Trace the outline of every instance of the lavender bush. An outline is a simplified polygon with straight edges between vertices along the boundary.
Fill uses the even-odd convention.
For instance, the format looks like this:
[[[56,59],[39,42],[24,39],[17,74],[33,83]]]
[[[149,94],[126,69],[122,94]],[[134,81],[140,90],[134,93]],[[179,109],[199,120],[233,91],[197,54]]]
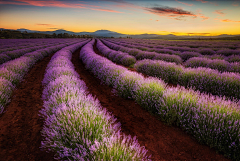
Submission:
[[[227,56],[236,55],[240,55],[240,51],[239,50],[227,49],[221,49],[217,51],[216,54]]]
[[[107,47],[99,40],[97,40],[97,47],[100,51],[101,52],[111,60],[118,63],[128,66],[130,66],[136,63],[136,59],[132,56],[129,55],[129,54],[118,51],[118,52],[112,50]],[[104,53],[105,52],[107,53]]]
[[[162,54],[154,52],[145,52],[141,50],[135,49],[124,47],[120,49],[121,51],[126,52],[128,52],[126,53],[133,56],[138,60],[147,59],[151,59],[164,60],[170,62],[174,62],[178,64],[182,62],[182,59],[178,56],[176,55]],[[114,44],[107,41],[102,40],[103,43],[109,47],[115,50],[117,49],[113,47],[117,44]],[[103,50],[102,52],[104,52]]]
[[[177,64],[181,64],[183,60],[182,60],[180,56],[176,55],[162,54],[158,54],[152,59],[155,60],[162,60],[168,62],[173,62]]]
[[[240,64],[238,63],[229,63],[229,62],[224,60],[216,59],[210,60],[212,59],[205,58],[193,57],[195,58],[191,58],[184,63],[185,67],[193,67],[191,68],[204,67],[214,69],[215,69],[221,72],[233,72],[240,73]]]
[[[174,64],[175,63],[169,63],[161,61],[147,60],[143,60],[137,62],[134,67],[138,70],[137,71],[148,75],[160,78],[164,80],[169,83],[177,84],[182,85],[186,87],[191,87],[196,89],[202,92],[206,92],[211,93],[215,95],[226,96],[232,99],[240,99],[240,75],[233,73],[220,73],[216,70],[208,68],[202,68],[200,67],[196,69],[194,68],[184,68],[183,66]]]
[[[182,54],[180,55],[183,61],[185,61],[189,59],[189,58],[196,57],[202,57],[202,55],[200,53],[196,52],[182,52],[184,53],[180,53]]]
[[[235,62],[239,62],[240,64],[240,55],[232,55],[228,57],[225,59],[225,60],[231,63]]]
[[[200,49],[199,52],[200,54],[205,55],[214,55],[215,53],[215,51],[211,49],[207,48],[202,48],[204,49]]]
[[[0,77],[0,113],[2,113],[4,109],[4,107],[9,101],[10,103],[10,99],[9,95],[10,96],[12,92],[15,87],[13,86],[11,82],[6,79],[5,79],[2,77]]]

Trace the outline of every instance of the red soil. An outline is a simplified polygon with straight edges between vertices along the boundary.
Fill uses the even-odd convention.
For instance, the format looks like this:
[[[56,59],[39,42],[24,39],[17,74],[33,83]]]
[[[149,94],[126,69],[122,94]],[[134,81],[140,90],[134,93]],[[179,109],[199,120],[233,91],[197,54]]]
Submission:
[[[76,70],[80,75],[81,78],[86,84],[90,93],[94,96],[100,101],[101,105],[114,115],[121,124],[121,128],[123,133],[133,136],[137,136],[138,141],[141,146],[145,146],[148,151],[147,155],[152,155],[151,159],[155,161],[156,160],[219,160],[228,160],[222,155],[216,153],[214,149],[210,149],[208,146],[199,144],[193,137],[187,134],[182,130],[180,128],[166,125],[141,107],[137,104],[134,100],[124,99],[115,95],[111,92],[112,88],[106,85],[100,84],[101,81],[93,76],[93,74],[86,70],[81,60],[79,60],[79,50],[73,54],[72,62],[75,66]],[[97,49],[95,43],[94,48],[95,52],[100,53]]]
[[[38,116],[40,108],[43,108],[43,102],[41,99],[42,91],[43,89],[41,83],[44,77],[45,68],[50,60],[51,56],[46,57],[35,65],[28,73],[23,80],[13,92],[11,100],[12,100],[6,107],[4,113],[0,115],[0,160],[7,161],[28,161],[49,161],[54,160],[53,154],[46,153],[39,148],[43,139],[40,132],[43,127],[43,120]]]

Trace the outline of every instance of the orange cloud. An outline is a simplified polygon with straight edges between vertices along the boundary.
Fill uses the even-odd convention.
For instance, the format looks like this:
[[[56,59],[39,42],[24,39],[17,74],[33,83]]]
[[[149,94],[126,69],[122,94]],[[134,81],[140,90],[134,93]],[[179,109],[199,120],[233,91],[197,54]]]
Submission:
[[[240,22],[240,21],[236,21],[228,19],[219,20],[222,22]]]
[[[174,1],[178,1],[176,2],[189,6],[194,6],[194,4],[192,4],[181,2],[177,0]]]
[[[57,25],[47,24],[35,24],[38,26],[44,26],[51,27],[55,27]]]

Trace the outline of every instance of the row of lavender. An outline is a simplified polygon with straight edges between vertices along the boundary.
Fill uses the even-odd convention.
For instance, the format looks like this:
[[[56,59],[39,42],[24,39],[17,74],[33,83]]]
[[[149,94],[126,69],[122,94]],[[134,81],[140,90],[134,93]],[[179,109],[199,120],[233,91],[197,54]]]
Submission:
[[[54,43],[67,43],[68,41],[69,40],[73,40],[75,39],[0,39],[0,53],[1,53],[5,51],[10,51],[23,48],[36,46],[37,45],[41,45]]]
[[[45,120],[44,128],[43,128],[42,133],[45,139],[42,143],[42,148],[48,149],[57,152],[56,159],[67,160],[147,160],[146,153],[148,151],[140,147],[134,136],[133,140],[130,136],[121,135],[120,123],[116,123],[116,119],[100,105],[99,101],[94,98],[91,94],[88,94],[86,86],[74,69],[74,66],[71,61],[73,51],[87,43],[85,42],[67,47],[58,52],[52,57],[50,62],[47,67],[44,79],[42,82],[44,87],[43,93],[44,107],[40,112]],[[81,53],[88,54],[87,45],[81,49]],[[89,44],[93,44],[92,40]]]
[[[146,39],[119,39],[119,41],[126,42],[126,41],[132,43],[136,43],[145,44],[149,46],[149,47],[152,46],[160,45],[165,46],[175,46],[182,47],[199,48],[212,48],[217,50],[220,48],[218,47],[225,48],[236,49],[240,49],[240,46],[239,41],[206,41],[202,41],[195,40],[197,41],[191,40],[185,40],[187,41],[179,40],[172,40],[168,41],[164,40],[160,40],[152,39],[154,40]]]
[[[138,60],[146,59],[163,60],[169,62],[174,62],[178,64],[182,63],[182,60],[180,56],[176,55],[164,54],[153,52],[147,52],[143,51],[133,48],[124,47],[120,45],[118,45],[114,43],[107,41],[103,39],[100,40],[104,43],[104,44],[112,49],[119,51],[125,52],[133,56]]]
[[[221,60],[212,60],[205,58],[191,58],[186,62],[184,66],[171,63],[168,62],[158,61],[158,63],[163,62],[162,66],[168,64],[163,70],[165,70],[165,72],[169,72],[169,70],[177,70],[178,75],[183,75],[184,78],[183,72],[187,70],[192,71],[195,75],[199,75],[196,73],[201,73],[200,71],[207,70],[204,75],[206,75],[207,71],[211,71],[208,75],[214,73],[215,73],[213,77],[208,78],[210,79],[215,76],[218,75],[219,77],[226,76],[226,74],[226,73],[219,73],[222,72],[231,72],[240,73],[240,64],[238,63],[227,63]],[[154,62],[159,59],[162,60],[166,61],[179,60],[178,58],[174,59],[172,59],[171,55],[167,55],[165,54],[159,55],[148,53],[144,53],[144,52],[136,54],[135,50],[133,49],[127,48],[123,50],[124,49],[119,48],[119,46],[109,42],[102,40],[107,46],[116,50],[119,50],[127,52],[132,55],[135,55],[136,58],[139,58],[139,54],[142,58],[150,59],[149,58],[154,60],[149,60],[149,62]],[[214,80],[211,80],[214,82],[215,86],[211,88],[212,89],[204,90],[207,88],[202,88],[202,84],[198,84],[199,88],[200,87],[201,91],[212,92],[214,92],[211,94],[224,95],[231,96],[231,94],[230,93],[234,93],[229,90],[229,94],[225,90],[216,92],[218,88],[215,88],[216,84],[215,78]],[[185,87],[190,86],[196,84],[196,82],[192,82],[192,84],[189,84],[189,81],[192,81],[193,78],[189,79],[188,77],[188,81],[184,83]],[[169,82],[174,83],[182,82],[181,86],[182,84],[183,86],[183,82],[179,80],[178,81],[174,80],[169,80],[169,78],[165,78],[165,80]],[[152,72],[151,76],[160,76],[159,74],[155,75],[158,72],[156,68],[155,71],[152,70],[148,72]],[[236,98],[240,97],[238,92],[236,93],[235,94]],[[159,71],[162,75],[166,75],[165,74],[164,72],[163,74],[161,70]],[[195,69],[191,69],[195,67],[199,67]],[[230,80],[227,82],[224,84],[228,84]],[[214,87],[215,90],[211,91]],[[185,68],[187,67],[193,67],[191,68]],[[172,75],[173,73],[169,74],[167,75]],[[179,76],[177,79],[181,79]],[[231,74],[227,74],[228,75],[233,75]],[[238,75],[240,74],[236,74],[234,75]],[[171,77],[175,77],[177,76],[173,76]],[[228,77],[224,79],[226,80]],[[207,82],[203,82],[201,83],[205,83]],[[198,86],[197,89],[199,90]],[[214,70],[211,69],[216,69]]]
[[[167,62],[159,60],[150,60],[146,60],[138,61],[133,67],[139,72],[146,74],[150,76],[157,77],[162,79],[168,83],[176,84],[187,87],[190,87],[200,91],[201,92],[205,92],[210,93],[215,95],[226,96],[232,99],[232,100],[236,99],[240,99],[240,74],[232,73],[221,73],[216,70],[213,70],[209,68],[185,68],[180,65],[176,65],[175,63]],[[114,60],[118,58],[117,56],[113,57],[111,53],[115,53],[117,52],[107,48],[105,45],[101,44],[99,50],[105,55],[110,55],[110,60]],[[120,60],[118,63],[123,64]],[[127,53],[124,54],[127,55]]]
[[[240,114],[239,112],[240,108],[239,104],[220,97],[200,93],[190,89],[186,89],[182,87],[167,87],[165,83],[161,80],[153,77],[147,78],[140,74],[132,72],[125,68],[117,65],[105,58],[94,53],[92,45],[88,45],[85,51],[81,51],[80,56],[85,66],[89,70],[104,83],[116,89],[121,97],[133,99],[143,107],[162,119],[164,121],[170,124],[176,124],[192,135],[200,142],[215,148],[219,151],[223,152],[224,154],[234,160],[240,160]]]
[[[137,62],[134,67],[139,72],[155,77],[162,79],[168,83],[177,84],[186,87],[190,87],[200,91],[201,92],[205,92],[210,93],[214,95],[225,96],[233,100],[235,99],[240,100],[240,74],[232,73],[224,72],[226,73],[221,73],[215,70],[207,68],[185,68],[180,65],[177,65],[174,63],[165,62],[160,60],[143,60]]]
[[[2,113],[6,104],[10,102],[10,98],[13,90],[17,85],[20,81],[21,82],[24,76],[34,64],[38,61],[64,47],[71,44],[76,43],[76,40],[75,40],[71,42],[68,42],[68,44],[63,44],[49,47],[44,49],[38,50],[34,52],[28,53],[21,57],[7,62],[7,63],[2,64],[0,67],[0,113]]]
[[[139,47],[142,46],[144,50],[146,48],[144,47],[151,48],[155,48],[155,47],[163,49],[164,48],[182,52],[185,51],[198,51],[198,49],[203,49],[205,48],[213,50],[211,51],[216,51],[224,49],[227,49],[240,50],[240,46],[239,41],[170,41],[162,40],[136,39],[115,39],[112,41],[116,40],[117,42],[139,46]]]
[[[18,46],[18,44],[16,48],[10,48],[16,50],[8,50],[1,53],[0,54],[0,64],[4,63],[8,61],[19,57],[29,52],[31,52],[40,49],[45,48],[51,46],[58,45],[69,42],[65,40],[63,41],[52,41],[44,39],[40,40],[42,41],[35,41],[37,40],[30,42],[32,43],[25,44],[25,46]],[[20,40],[14,40],[17,42]],[[73,38],[72,40],[74,40]]]
[[[214,52],[214,51],[207,49],[201,49],[202,52],[206,52],[203,54],[213,54],[213,55],[203,55],[198,52],[191,51],[186,51],[182,52],[169,50],[167,47],[164,49],[149,49],[148,52],[140,50],[143,46],[135,47],[137,46],[125,45],[123,46],[116,41],[113,42],[117,45],[111,44],[111,46],[115,46],[114,48],[121,51],[128,52],[135,55],[133,56],[135,56],[137,60],[147,59],[162,60],[170,62],[174,62],[178,64],[182,64],[186,67],[195,67],[193,68],[202,67],[207,67],[212,69],[216,69],[222,72],[236,72],[240,73],[240,50],[236,50],[226,49],[219,50],[217,54],[214,54]],[[222,54],[228,55],[230,56],[225,56]],[[166,54],[161,54],[161,53],[165,53]],[[175,54],[173,55],[170,54]]]
[[[133,66],[136,62],[136,61],[135,57],[132,56],[127,53],[119,51],[112,50],[107,47],[104,45],[103,44],[98,38],[97,41],[96,39],[97,43],[97,45],[96,43],[98,49],[106,57],[114,62],[127,66]]]
[[[40,49],[40,50],[44,48],[56,45],[58,44],[50,44],[48,45],[38,46],[30,47],[22,48],[24,49],[19,49],[11,51],[7,51],[0,54],[0,64],[2,64],[6,62],[20,57],[21,56],[22,56],[27,53],[35,51]]]

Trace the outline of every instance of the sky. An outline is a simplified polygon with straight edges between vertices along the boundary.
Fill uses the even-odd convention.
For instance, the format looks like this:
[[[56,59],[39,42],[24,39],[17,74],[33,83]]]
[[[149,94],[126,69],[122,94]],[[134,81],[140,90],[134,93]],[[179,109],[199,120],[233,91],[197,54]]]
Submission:
[[[46,31],[52,31],[60,29],[76,32],[93,32],[97,30],[108,30],[124,34],[154,34],[165,35],[169,34],[180,35],[186,35],[193,36],[197,35],[206,36],[214,36],[224,34],[236,35],[240,33],[240,0],[152,0],[86,0],[4,0],[0,0],[0,28],[11,29],[18,29],[23,28],[31,30]]]

